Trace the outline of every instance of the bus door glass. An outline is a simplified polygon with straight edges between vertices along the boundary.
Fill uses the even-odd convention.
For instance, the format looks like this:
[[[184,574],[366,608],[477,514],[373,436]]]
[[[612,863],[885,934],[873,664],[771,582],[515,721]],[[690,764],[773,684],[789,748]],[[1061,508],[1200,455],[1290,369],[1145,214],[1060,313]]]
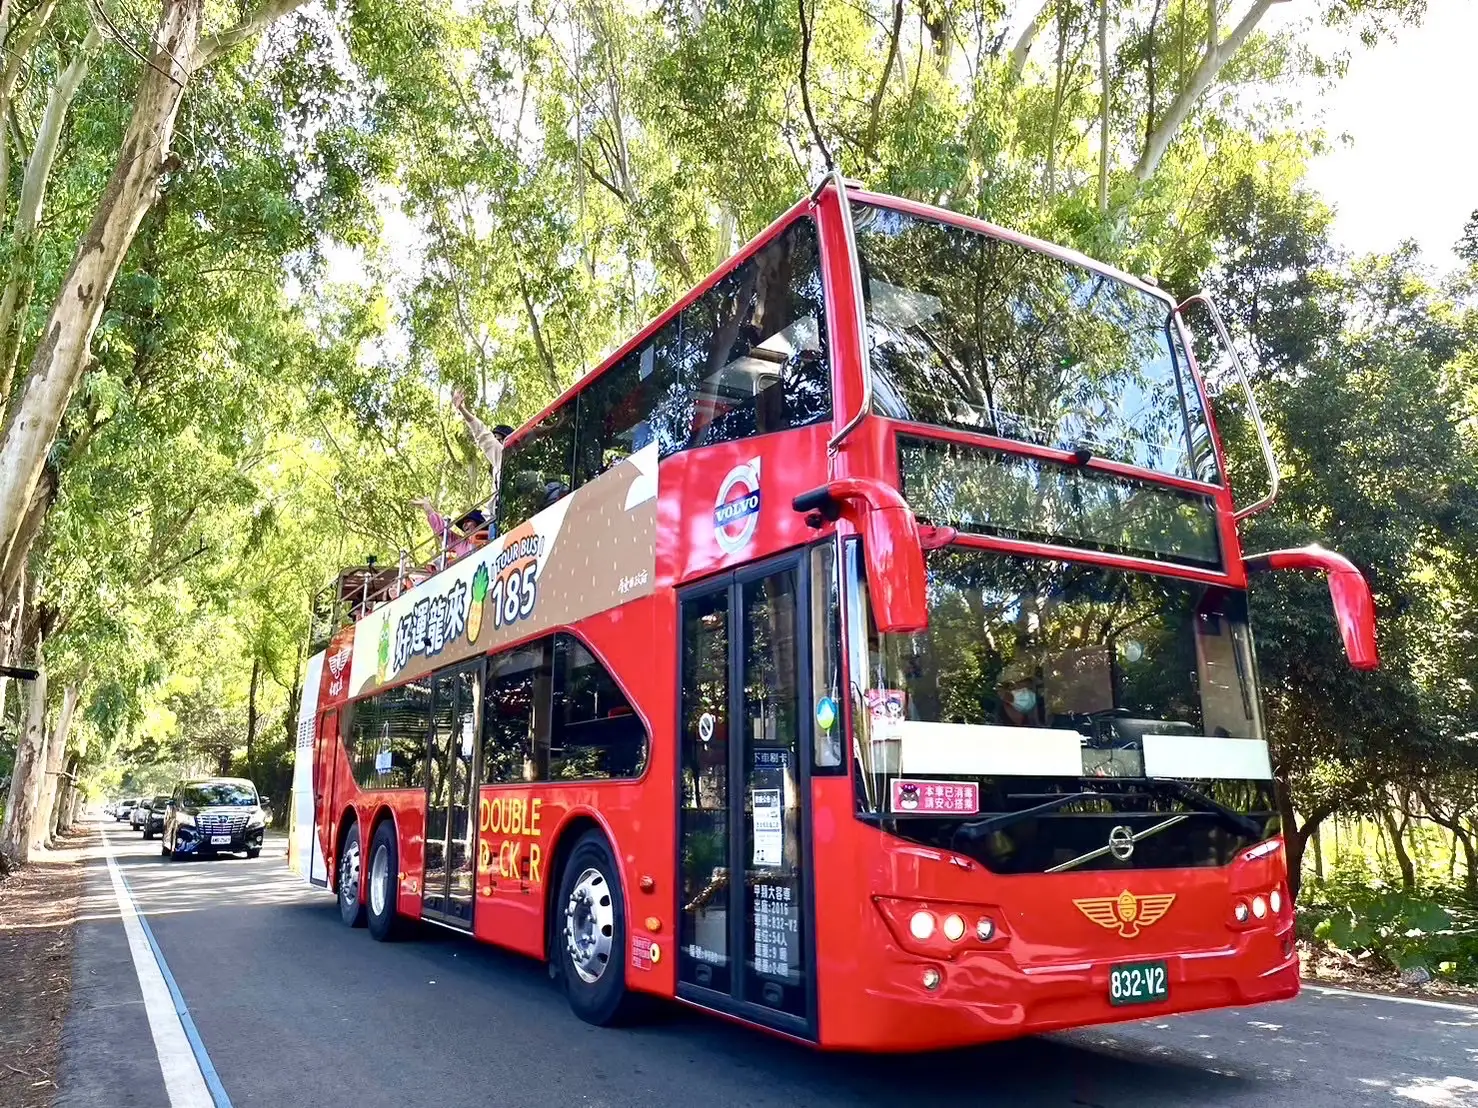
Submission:
[[[474,816],[474,761],[477,744],[475,715],[477,666],[466,666],[434,676],[432,714],[428,745],[425,850],[422,911],[425,917],[470,929],[472,921],[476,822]]]
[[[808,643],[803,560],[791,557],[733,574],[686,594],[682,601],[681,764],[679,789],[680,881],[679,993],[688,999],[802,1034],[814,1035],[812,958],[806,947],[809,896],[805,804],[809,782],[804,752],[809,739]]]

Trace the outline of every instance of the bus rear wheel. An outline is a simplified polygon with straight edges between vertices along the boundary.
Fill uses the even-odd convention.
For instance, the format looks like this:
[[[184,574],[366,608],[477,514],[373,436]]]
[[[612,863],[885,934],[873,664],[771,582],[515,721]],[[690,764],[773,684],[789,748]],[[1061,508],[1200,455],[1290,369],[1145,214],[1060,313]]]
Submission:
[[[354,928],[365,926],[365,907],[360,898],[361,845],[357,824],[353,824],[345,832],[343,844],[339,854],[337,884],[338,901],[342,922]]]
[[[370,850],[370,865],[367,884],[368,916],[368,928],[372,937],[381,942],[396,940],[402,932],[401,920],[396,911],[398,884],[398,853],[397,838],[394,823],[387,819],[377,826],[373,835]]]
[[[616,1025],[632,1015],[633,999],[625,984],[626,926],[622,891],[615,860],[602,833],[592,829],[576,844],[562,872],[551,960],[562,979],[570,1007],[582,1020],[600,1026]]]

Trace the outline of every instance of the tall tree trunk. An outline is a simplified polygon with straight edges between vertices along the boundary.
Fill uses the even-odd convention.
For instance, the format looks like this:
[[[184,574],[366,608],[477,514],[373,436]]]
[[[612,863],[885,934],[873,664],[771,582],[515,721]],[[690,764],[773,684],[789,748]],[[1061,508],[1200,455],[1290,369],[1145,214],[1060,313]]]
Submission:
[[[0,829],[0,852],[15,864],[26,864],[30,859],[30,830],[40,792],[36,781],[44,773],[46,702],[46,674],[43,662],[37,679],[31,684],[26,726],[18,745],[10,788]]]
[[[249,685],[246,739],[247,774],[255,783],[256,779],[255,748],[255,740],[258,721],[257,696],[261,664],[260,657],[254,657]]]
[[[1464,887],[1468,899],[1473,902],[1478,902],[1478,850],[1473,835],[1460,827],[1456,827],[1454,833],[1463,850],[1465,865]]]
[[[89,31],[71,62],[61,73],[52,89],[25,171],[13,228],[8,279],[0,298],[0,415],[8,400],[24,329],[24,322],[35,280],[35,252],[46,191],[70,107],[87,70],[91,56],[101,43],[101,35],[95,24]]]
[[[76,777],[80,764],[80,759],[74,752],[67,760],[58,791],[58,800],[55,806],[50,834],[55,840],[72,825],[71,812],[75,805],[76,787]]]
[[[1324,863],[1322,855],[1321,829],[1316,828],[1309,839],[1313,852],[1315,877],[1322,882],[1325,876]]]
[[[1013,82],[1020,78],[1027,63],[1031,48],[1038,32],[1046,17],[1049,8],[1055,0],[1043,0],[1042,4],[1023,27],[1010,55],[1009,62],[1009,71]]]
[[[0,591],[0,623],[0,665],[12,665],[19,656],[19,649],[24,623],[26,590],[23,581],[19,581],[7,600],[5,592]],[[7,696],[11,679],[0,675],[0,724],[4,723]]]
[[[1291,793],[1285,777],[1277,775],[1274,782],[1275,803],[1280,815],[1284,840],[1290,895],[1296,901],[1301,885],[1303,854],[1309,838],[1330,815],[1333,809],[1327,807],[1316,809],[1300,825],[1292,802]]]
[[[33,850],[46,844],[52,832],[56,809],[64,784],[62,772],[66,762],[66,749],[71,725],[79,694],[79,684],[74,680],[66,686],[56,725],[47,740],[46,771],[41,786],[41,797],[31,831],[31,845]]]
[[[1414,891],[1416,887],[1415,869],[1404,840],[1405,825],[1398,825],[1390,806],[1382,807],[1381,817],[1390,839],[1391,848],[1400,870],[1403,888],[1408,891]]]
[[[1108,203],[1110,97],[1111,93],[1108,57],[1108,0],[1100,0],[1098,18],[1098,47],[1101,84],[1100,125],[1100,148],[1098,182],[1098,208],[1101,215],[1108,212]]]
[[[177,115],[200,41],[203,0],[163,0],[118,157],[90,225],[80,241],[32,357],[18,401],[9,409],[0,438],[0,561],[11,550],[67,405],[88,362],[90,343],[112,285],[144,214],[155,200],[163,173],[177,162],[169,150]]]
[[[1135,168],[1136,178],[1145,182],[1153,175],[1173,139],[1189,117],[1195,105],[1273,5],[1287,0],[1256,0],[1243,18],[1223,40],[1219,36],[1215,0],[1210,0],[1208,7],[1209,22],[1207,47],[1200,63],[1172,101],[1146,140],[1144,148]]]

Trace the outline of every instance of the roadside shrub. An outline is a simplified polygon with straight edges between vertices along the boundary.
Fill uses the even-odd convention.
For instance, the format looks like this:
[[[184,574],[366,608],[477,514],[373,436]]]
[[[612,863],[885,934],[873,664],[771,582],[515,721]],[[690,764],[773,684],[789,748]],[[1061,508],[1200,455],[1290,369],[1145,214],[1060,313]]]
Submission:
[[[1460,984],[1478,984],[1478,913],[1454,890],[1439,888],[1410,893],[1377,877],[1337,873],[1326,881],[1306,880],[1301,889],[1298,916],[1298,936],[1397,971],[1421,967],[1444,979]]]

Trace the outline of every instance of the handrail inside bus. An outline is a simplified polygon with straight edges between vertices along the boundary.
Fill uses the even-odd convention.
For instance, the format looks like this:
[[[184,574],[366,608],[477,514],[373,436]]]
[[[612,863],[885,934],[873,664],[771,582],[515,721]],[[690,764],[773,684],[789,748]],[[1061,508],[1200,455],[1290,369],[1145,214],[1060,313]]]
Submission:
[[[1262,498],[1234,512],[1234,520],[1238,522],[1264,510],[1276,500],[1280,483],[1280,471],[1265,423],[1244,365],[1231,338],[1220,313],[1211,297],[1203,290],[1188,297],[1173,309],[1173,314],[1179,318],[1185,309],[1193,303],[1199,303],[1205,306],[1221,341],[1228,352],[1247,399],[1250,413],[1270,478],[1269,490]]]
[[[872,408],[873,376],[867,344],[867,330],[859,259],[846,182],[839,169],[833,167],[816,191],[818,196],[827,184],[833,184],[837,192],[854,300],[854,320],[857,330],[857,348],[861,362],[863,394],[858,410],[829,440],[827,446],[829,456],[834,458],[842,443],[858,425]]]

